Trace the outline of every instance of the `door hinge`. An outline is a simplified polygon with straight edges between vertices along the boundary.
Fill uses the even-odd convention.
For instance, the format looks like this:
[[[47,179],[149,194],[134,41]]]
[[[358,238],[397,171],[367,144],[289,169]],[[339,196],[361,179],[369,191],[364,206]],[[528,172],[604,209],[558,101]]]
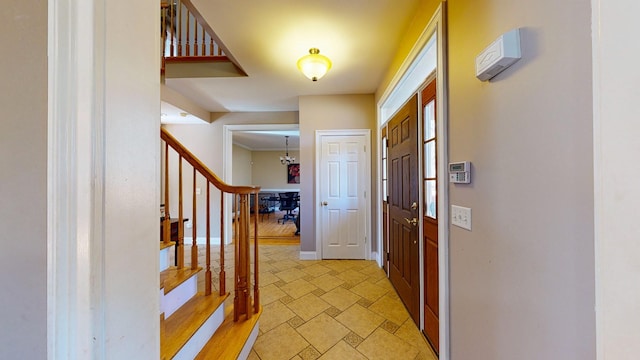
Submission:
[[[386,255],[386,260],[389,261],[389,252],[387,252]]]

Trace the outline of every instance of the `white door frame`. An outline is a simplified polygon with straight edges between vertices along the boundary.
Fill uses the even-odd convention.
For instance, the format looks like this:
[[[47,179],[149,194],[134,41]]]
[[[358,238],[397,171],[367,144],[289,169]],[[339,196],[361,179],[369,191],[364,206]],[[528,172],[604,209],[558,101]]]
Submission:
[[[439,360],[450,360],[450,351],[449,266],[449,207],[448,176],[442,176],[447,174],[448,154],[448,107],[447,90],[448,84],[445,51],[446,2],[439,5],[431,19],[389,85],[385,90],[377,105],[378,123],[378,128],[387,121],[395,110],[389,111],[387,105],[395,100],[394,95],[407,90],[402,86],[412,82],[406,80],[412,77],[415,66],[425,52],[425,47],[434,35],[436,36],[437,56],[436,66],[437,118],[437,136],[438,166],[437,170],[439,174],[437,186],[438,198],[438,232],[439,246],[438,251],[439,273],[439,334],[440,338],[439,351]],[[377,208],[378,230],[378,247],[381,251],[377,260],[381,266],[383,261],[382,246],[382,209],[381,205]],[[420,300],[421,324],[424,324],[424,291],[420,291]],[[420,260],[420,270],[421,284],[424,284],[424,262],[421,255]],[[425,79],[421,79],[419,86],[412,94],[421,89],[427,76],[425,74]],[[380,181],[378,181],[378,194],[382,194]],[[377,162],[381,163],[380,152],[377,153]],[[420,241],[420,252],[423,253],[422,241]],[[380,168],[377,179],[381,179],[381,170]],[[421,119],[421,112],[419,112],[419,130]],[[419,166],[421,170],[422,161],[420,156]],[[377,140],[381,147],[380,136]],[[422,189],[420,191],[422,203]],[[422,239],[422,231],[419,238]]]
[[[319,199],[320,191],[320,180],[321,140],[322,136],[364,136],[367,151],[370,155],[366,158],[371,159],[371,129],[336,129],[334,130],[315,130],[315,171],[314,194],[314,204],[318,209],[322,206]],[[365,259],[371,259],[371,166],[370,161],[365,161],[365,174],[364,178],[365,196]],[[323,259],[322,248],[322,226],[321,211],[317,210],[315,214],[316,232],[315,236],[316,240],[316,259]]]
[[[299,131],[299,124],[235,124],[223,125],[223,157],[224,161],[222,178],[225,183],[232,183],[233,155],[232,157],[233,143],[233,131],[263,131],[286,130],[295,130]],[[225,207],[223,214],[225,232],[225,244],[231,243],[231,219],[230,215],[232,211],[232,203],[230,195],[227,194],[228,198],[225,199]]]

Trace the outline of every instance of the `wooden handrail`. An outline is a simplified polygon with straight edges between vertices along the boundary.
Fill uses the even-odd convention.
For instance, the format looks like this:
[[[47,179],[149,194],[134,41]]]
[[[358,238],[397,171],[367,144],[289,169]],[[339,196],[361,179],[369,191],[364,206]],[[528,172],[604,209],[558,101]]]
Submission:
[[[251,246],[249,226],[250,222],[250,208],[249,204],[252,196],[254,200],[254,211],[257,217],[258,211],[258,195],[261,187],[255,186],[234,186],[226,183],[216,176],[211,170],[165,129],[161,128],[161,138],[165,143],[164,170],[164,199],[166,206],[165,212],[163,241],[168,242],[170,234],[169,201],[169,150],[174,150],[178,158],[178,163],[172,166],[177,167],[177,178],[178,238],[176,245],[176,264],[179,270],[184,267],[183,190],[183,177],[182,162],[185,161],[193,167],[193,181],[192,198],[193,204],[192,227],[191,269],[199,269],[197,256],[196,191],[196,177],[199,173],[206,181],[205,225],[206,237],[205,264],[203,264],[205,271],[205,295],[212,295],[211,240],[211,191],[212,185],[220,191],[220,247],[219,292],[221,296],[226,294],[226,277],[224,253],[224,241],[225,235],[224,228],[225,194],[233,195],[235,231],[233,235],[235,255],[234,280],[234,320],[237,321],[242,317],[250,318],[253,313],[258,313],[260,308],[258,274],[258,235],[257,221],[254,222],[254,253],[250,251]],[[252,300],[251,261],[252,254],[254,263],[253,284],[253,298]]]
[[[216,176],[214,172],[212,171],[188,150],[174,137],[167,131],[163,128],[161,128],[161,139],[165,141],[171,147],[185,160],[191,165],[216,187],[224,192],[239,194],[256,194],[260,192],[260,187],[254,186],[234,186],[226,183]]]

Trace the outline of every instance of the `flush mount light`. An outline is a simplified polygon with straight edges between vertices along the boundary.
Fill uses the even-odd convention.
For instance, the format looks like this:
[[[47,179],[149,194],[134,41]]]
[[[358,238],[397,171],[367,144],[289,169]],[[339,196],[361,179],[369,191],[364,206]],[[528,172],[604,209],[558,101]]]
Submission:
[[[305,76],[313,81],[316,81],[324,76],[332,66],[330,59],[323,55],[318,54],[321,52],[316,48],[312,48],[309,50],[309,54],[302,57],[298,60],[297,65],[298,68]]]

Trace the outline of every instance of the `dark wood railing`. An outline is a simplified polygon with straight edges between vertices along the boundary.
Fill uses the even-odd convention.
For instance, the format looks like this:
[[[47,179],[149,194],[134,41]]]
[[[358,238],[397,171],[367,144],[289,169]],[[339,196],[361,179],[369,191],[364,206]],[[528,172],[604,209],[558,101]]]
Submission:
[[[258,222],[254,220],[253,253],[251,255],[250,217],[250,196],[254,197],[254,214],[258,214],[258,194],[261,187],[247,186],[232,186],[222,181],[205,165],[164,129],[161,129],[161,138],[164,142],[164,196],[165,214],[163,230],[163,242],[168,245],[170,241],[170,171],[169,155],[172,151],[178,154],[177,172],[178,176],[177,193],[178,229],[178,240],[176,244],[176,263],[178,268],[184,268],[184,228],[183,197],[183,162],[186,161],[193,169],[193,180],[192,193],[193,209],[191,217],[192,233],[191,256],[191,269],[198,269],[197,224],[196,178],[201,177],[206,180],[205,229],[206,244],[205,285],[205,295],[212,295],[211,249],[211,195],[212,187],[220,193],[220,253],[219,292],[221,296],[226,295],[225,246],[224,218],[225,204],[225,194],[233,195],[233,212],[235,228],[232,236],[234,247],[235,262],[234,275],[234,320],[238,321],[242,316],[251,317],[253,313],[257,313],[260,307],[258,267]],[[254,265],[253,292],[253,302],[251,296],[251,265],[252,261]]]

